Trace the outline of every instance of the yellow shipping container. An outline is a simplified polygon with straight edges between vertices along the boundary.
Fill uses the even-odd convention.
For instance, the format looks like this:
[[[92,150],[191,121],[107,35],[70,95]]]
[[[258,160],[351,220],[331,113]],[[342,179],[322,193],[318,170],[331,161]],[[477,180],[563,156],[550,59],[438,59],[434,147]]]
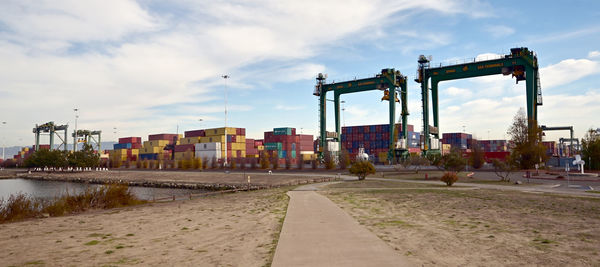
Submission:
[[[259,158],[259,155],[246,155],[246,158]]]
[[[232,150],[241,150],[245,151],[245,143],[232,143],[231,146]]]
[[[180,144],[184,145],[187,144],[193,144],[200,143],[202,137],[186,137],[188,138],[184,138],[180,139]]]
[[[134,155],[139,155],[140,154],[139,151],[141,150],[137,149],[131,149],[131,154]]]
[[[194,157],[194,153],[189,153],[189,158],[187,158],[186,153],[188,152],[175,152],[174,155],[174,160],[180,160],[193,159]]]
[[[220,128],[206,129],[205,132],[206,136],[220,136],[225,134],[225,127]],[[235,135],[236,133],[236,128],[231,127],[227,127],[227,134],[230,135]]]
[[[208,137],[203,137],[200,139],[200,143],[210,143],[217,142],[224,143],[225,141],[225,136],[206,136]]]
[[[245,147],[245,140],[246,140],[245,136],[241,135],[236,135],[235,140],[236,138],[236,143],[240,143],[244,144]]]
[[[302,154],[302,160],[305,161],[312,160],[316,159],[316,154]]]
[[[260,151],[264,150],[264,146],[257,146],[256,148]]]
[[[144,147],[163,147],[163,148],[171,142],[168,140],[151,140],[149,141],[144,141],[143,144]]]
[[[161,153],[164,149],[164,147],[143,147],[140,153],[143,154],[150,154]]]
[[[113,150],[115,155],[125,155],[126,157],[127,153],[127,149],[115,149],[117,150]]]

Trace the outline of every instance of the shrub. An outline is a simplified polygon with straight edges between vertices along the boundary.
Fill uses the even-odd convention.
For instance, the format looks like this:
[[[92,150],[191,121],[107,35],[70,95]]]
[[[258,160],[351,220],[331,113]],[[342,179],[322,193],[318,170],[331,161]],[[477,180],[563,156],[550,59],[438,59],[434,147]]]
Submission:
[[[203,157],[202,159],[202,163],[201,165],[202,169],[204,169],[208,168],[208,164],[209,160],[207,157]]]
[[[201,169],[203,167],[202,164],[202,159],[198,158],[194,158],[192,162],[193,163],[192,166],[193,169]]]
[[[339,163],[339,168],[342,169],[342,170],[347,168],[350,164],[350,159],[348,151],[345,149],[343,149],[340,154]]]
[[[260,167],[261,169],[265,169],[269,168],[270,163],[269,158],[269,156],[267,152],[263,151],[260,157]]]
[[[334,169],[336,164],[335,165],[335,160],[333,154],[327,150],[325,150],[325,151],[323,154],[323,162],[326,169],[329,170]]]
[[[257,167],[257,162],[256,158],[251,158],[250,161],[250,168],[252,169],[256,169]]]
[[[230,167],[229,165],[230,169],[234,170],[235,168],[236,170],[237,165],[236,160],[235,158],[232,158],[230,162]]]
[[[142,161],[142,166],[144,169],[148,169],[149,167],[149,163],[147,159],[146,159]]]
[[[445,182],[447,186],[452,186],[457,180],[458,182],[458,177],[456,173],[454,172],[445,172],[441,178],[439,179],[444,182]]]
[[[291,159],[290,157],[286,157],[285,160],[285,169],[289,169],[288,170],[291,168]]]
[[[239,158],[240,169],[244,170],[245,168],[246,170],[246,165],[247,159],[243,157],[241,158]]]
[[[297,158],[297,168],[301,170],[304,169],[304,164],[305,162],[301,159],[303,158]]]
[[[271,160],[272,169],[278,169],[279,167],[279,159],[277,153],[278,152],[274,152],[272,157]]]
[[[142,162],[140,160],[136,160],[135,163],[135,165],[137,169],[141,169],[142,167]]]
[[[311,161],[311,168],[313,169],[317,169],[318,167],[318,161],[315,159]]]
[[[216,169],[218,166],[218,159],[215,157],[214,156],[211,160],[211,169]]]
[[[449,154],[443,155],[443,166],[444,170],[449,171],[455,172],[457,173],[464,169],[467,162],[467,161],[462,155],[461,151],[455,148],[452,148]]]
[[[365,161],[361,160],[356,162],[350,167],[349,172],[357,176],[359,180],[364,180],[368,174],[375,174],[376,171],[374,166],[368,161]]]

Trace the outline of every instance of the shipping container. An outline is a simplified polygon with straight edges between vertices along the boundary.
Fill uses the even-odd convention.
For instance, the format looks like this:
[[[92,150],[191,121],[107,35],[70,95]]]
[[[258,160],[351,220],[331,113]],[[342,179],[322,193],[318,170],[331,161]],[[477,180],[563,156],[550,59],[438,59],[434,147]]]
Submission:
[[[221,146],[222,144],[218,142],[215,142],[211,143],[199,143],[195,144],[195,150],[198,151],[221,151],[222,146]]]
[[[189,137],[202,137],[206,136],[205,131],[206,130],[192,130],[190,131],[185,131],[184,133],[186,138]]]
[[[180,134],[173,134],[163,133],[161,134],[153,134],[148,136],[148,140],[150,141],[161,140],[167,140],[171,143],[173,143],[182,138],[182,135]]]
[[[195,153],[195,157],[198,158],[204,159],[205,158],[210,160],[214,158],[221,159],[222,157],[221,150],[212,150],[214,151],[209,150],[199,151],[197,150]]]
[[[122,137],[124,138],[119,138],[118,141],[119,144],[130,143],[141,143],[141,137]]]
[[[176,145],[174,148],[174,152],[178,152],[195,151],[195,144],[184,144],[182,145]]]
[[[292,135],[292,129],[294,128],[287,127],[283,127],[281,128],[274,128],[273,130],[273,134],[276,135]]]

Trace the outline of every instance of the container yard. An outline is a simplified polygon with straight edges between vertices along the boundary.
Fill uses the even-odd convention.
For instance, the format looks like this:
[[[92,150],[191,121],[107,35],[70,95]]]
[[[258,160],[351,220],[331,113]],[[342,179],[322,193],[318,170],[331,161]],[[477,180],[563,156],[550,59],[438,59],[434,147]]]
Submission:
[[[388,143],[390,139],[390,127],[386,124],[380,125],[366,125],[342,127],[342,134],[341,138],[342,142],[342,149],[346,149],[350,155],[351,158],[356,158],[359,148],[364,148],[364,152],[374,159],[375,162],[380,163],[387,162],[389,148]],[[407,125],[407,137],[409,151],[412,153],[420,153],[419,144],[419,133],[414,132],[414,125]],[[402,138],[402,126],[399,124],[395,124],[395,131],[398,135],[394,138],[396,141]]]

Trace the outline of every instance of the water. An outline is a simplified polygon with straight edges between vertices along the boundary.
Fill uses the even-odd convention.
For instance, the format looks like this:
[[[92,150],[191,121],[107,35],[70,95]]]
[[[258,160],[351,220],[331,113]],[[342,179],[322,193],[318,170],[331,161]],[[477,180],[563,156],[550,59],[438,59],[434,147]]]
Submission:
[[[50,199],[64,195],[67,191],[72,195],[83,192],[87,187],[95,188],[102,185],[96,184],[91,184],[55,181],[46,181],[23,179],[0,179],[0,198],[8,199],[11,194],[23,193],[38,198]],[[171,198],[174,196],[178,199],[187,198],[191,194],[195,194],[207,192],[203,190],[184,189],[164,188],[141,187],[137,186],[130,186],[129,188],[132,193],[139,198],[145,200],[150,200],[162,198]]]

